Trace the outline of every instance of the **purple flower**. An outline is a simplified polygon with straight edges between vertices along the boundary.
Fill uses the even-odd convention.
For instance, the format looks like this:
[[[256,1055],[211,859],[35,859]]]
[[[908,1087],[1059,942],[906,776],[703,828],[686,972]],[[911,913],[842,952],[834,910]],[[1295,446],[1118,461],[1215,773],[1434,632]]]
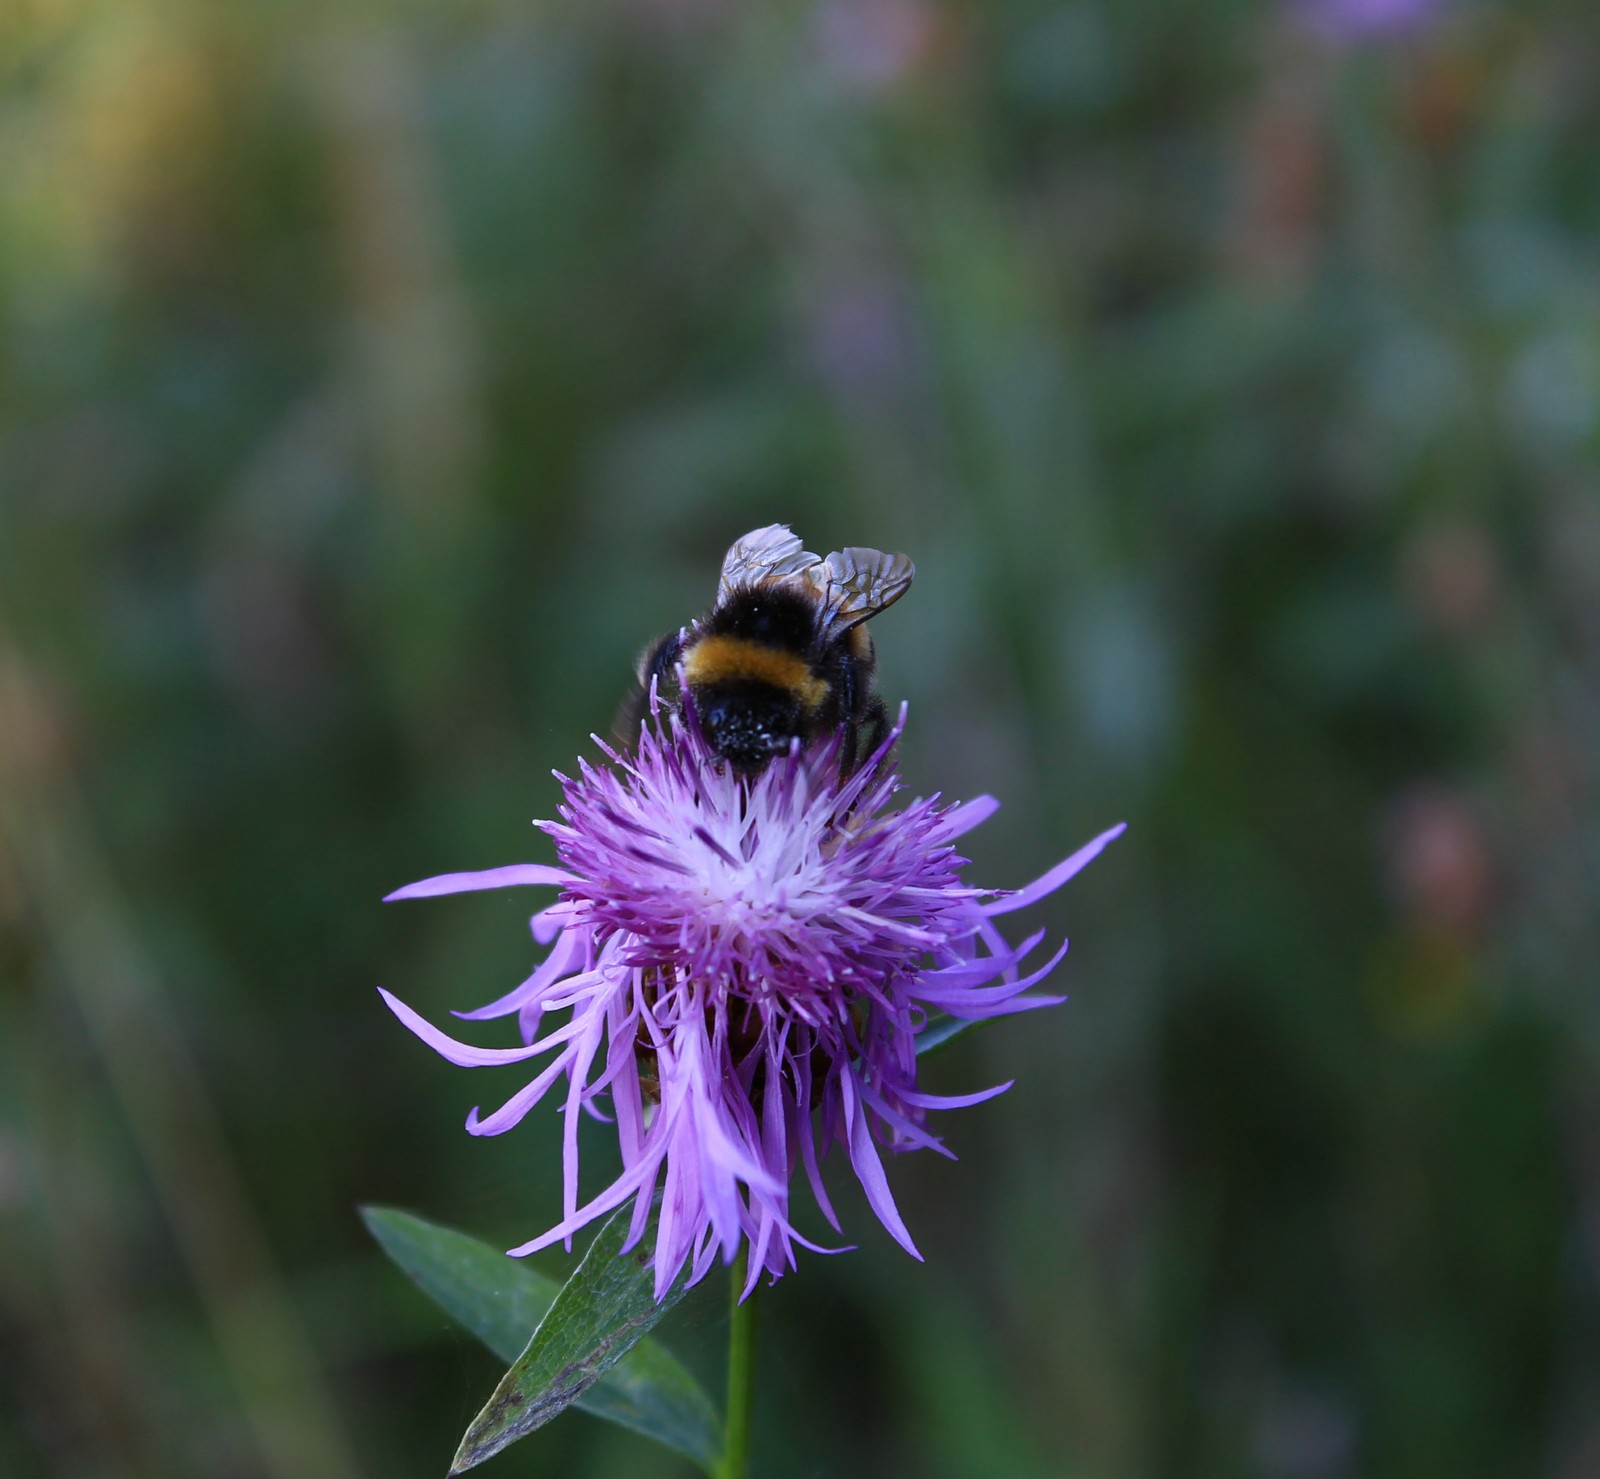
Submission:
[[[1332,40],[1354,42],[1405,36],[1421,30],[1440,17],[1445,7],[1445,0],[1298,0],[1297,8],[1302,21],[1313,30]]]
[[[564,1205],[557,1225],[510,1252],[522,1256],[552,1244],[634,1197],[629,1247],[646,1234],[655,1189],[663,1191],[653,1253],[658,1299],[688,1261],[694,1281],[749,1240],[749,1281],[793,1267],[795,1243],[814,1248],[791,1222],[790,1181],[801,1166],[830,1225],[840,1227],[818,1172],[825,1151],[841,1143],[876,1215],[906,1250],[919,1257],[891,1196],[877,1147],[945,1149],[925,1127],[926,1111],[978,1103],[1010,1086],[944,1098],[917,1088],[916,1036],[933,1012],[974,1020],[1056,1003],[1063,998],[1023,996],[1060,962],[1066,943],[1039,966],[1024,966],[1044,931],[1011,947],[995,928],[997,917],[1042,899],[1085,866],[1124,829],[1115,827],[1015,893],[963,885],[955,842],[998,808],[988,796],[957,806],[921,799],[886,810],[900,783],[890,755],[899,726],[862,768],[842,779],[836,744],[820,744],[774,761],[753,778],[738,776],[715,757],[690,713],[659,716],[631,757],[615,753],[565,779],[561,821],[538,824],[554,839],[560,866],[529,864],[437,877],[396,891],[392,900],[523,884],[559,887],[559,899],[532,917],[532,932],[550,953],[512,993],[464,1018],[518,1016],[524,1047],[475,1048],[445,1035],[385,991],[384,999],[405,1025],[452,1062],[473,1067],[550,1058],[534,1079],[491,1115],[470,1114],[467,1129],[483,1136],[511,1129],[548,1093],[564,1083]],[[615,1121],[623,1171],[587,1205],[578,1205],[578,1129],[582,1113]]]

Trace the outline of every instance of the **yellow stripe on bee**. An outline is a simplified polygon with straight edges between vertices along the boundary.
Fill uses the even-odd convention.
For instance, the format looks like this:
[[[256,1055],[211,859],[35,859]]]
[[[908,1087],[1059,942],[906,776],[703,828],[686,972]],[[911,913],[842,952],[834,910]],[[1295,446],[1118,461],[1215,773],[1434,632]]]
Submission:
[[[685,680],[692,685],[703,685],[725,680],[742,679],[764,682],[796,695],[805,708],[818,708],[826,697],[827,688],[824,681],[814,676],[807,662],[800,656],[784,650],[753,643],[738,637],[709,636],[693,644],[683,657]]]

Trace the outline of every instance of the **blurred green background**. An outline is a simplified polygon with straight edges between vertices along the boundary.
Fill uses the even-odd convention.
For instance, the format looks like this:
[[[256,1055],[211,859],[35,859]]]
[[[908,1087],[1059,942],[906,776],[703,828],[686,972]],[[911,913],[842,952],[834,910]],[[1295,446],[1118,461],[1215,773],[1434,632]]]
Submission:
[[[912,704],[904,764],[914,787],[1008,803],[971,844],[978,881],[1016,885],[1118,818],[1131,833],[1036,920],[1073,933],[1068,1007],[972,1036],[929,1067],[939,1090],[1019,1080],[1001,1101],[941,1119],[960,1164],[902,1156],[890,1174],[928,1262],[909,1261],[845,1192],[857,1253],[807,1260],[765,1300],[756,1471],[764,1476],[1340,1479],[1600,1474],[1600,96],[1593,0],[1004,0],[579,0],[210,5],[191,0],[12,0],[0,34],[0,1474],[311,1479],[438,1475],[498,1371],[366,1242],[354,1206],[388,1201],[508,1242],[548,1226],[558,1198],[553,1113],[496,1142],[467,1138],[462,1117],[521,1080],[446,1066],[382,1009],[380,982],[437,1020],[503,993],[528,964],[527,895],[380,907],[381,894],[426,874],[550,857],[527,823],[556,806],[552,776],[607,727],[639,646],[704,605],[730,538],[787,519],[815,549],[869,543],[913,554],[918,586],[876,625],[886,695]],[[576,1414],[493,1461],[500,1474],[681,1476],[686,1465]],[[665,1332],[715,1384],[726,1312],[717,1280]]]

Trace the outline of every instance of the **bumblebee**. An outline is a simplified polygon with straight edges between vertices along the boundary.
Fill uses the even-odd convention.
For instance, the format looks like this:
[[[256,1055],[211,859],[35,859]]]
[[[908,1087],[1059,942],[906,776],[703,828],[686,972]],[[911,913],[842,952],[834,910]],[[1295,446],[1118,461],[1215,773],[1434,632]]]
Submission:
[[[619,737],[631,744],[646,714],[651,687],[670,699],[681,683],[690,695],[700,725],[714,751],[737,772],[755,775],[774,757],[788,753],[796,738],[804,744],[842,730],[841,770],[847,773],[874,751],[887,729],[885,706],[874,690],[875,653],[865,622],[901,598],[912,582],[915,568],[907,556],[852,546],[819,559],[783,524],[754,529],[731,545],[723,563],[716,602],[702,618],[654,643],[642,655],[636,669],[638,684],[619,717]]]

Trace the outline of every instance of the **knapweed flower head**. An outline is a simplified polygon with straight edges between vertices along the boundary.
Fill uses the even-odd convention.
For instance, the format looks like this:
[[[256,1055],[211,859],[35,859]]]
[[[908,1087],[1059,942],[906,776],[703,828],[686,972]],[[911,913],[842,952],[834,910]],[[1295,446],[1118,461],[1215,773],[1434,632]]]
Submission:
[[[837,744],[797,746],[752,777],[735,774],[710,748],[689,707],[657,716],[630,756],[611,751],[563,781],[560,821],[538,823],[553,838],[560,865],[526,864],[438,877],[398,890],[394,899],[527,884],[560,889],[557,899],[532,917],[533,936],[550,951],[527,979],[497,1003],[458,1015],[475,1020],[516,1015],[524,1046],[480,1049],[445,1035],[385,991],[384,998],[404,1024],[453,1063],[475,1066],[550,1059],[526,1086],[492,1114],[468,1116],[472,1134],[502,1134],[560,1085],[564,1118],[564,1191],[560,1221],[512,1254],[540,1250],[635,1197],[628,1247],[647,1235],[655,1192],[662,1193],[652,1253],[658,1299],[688,1265],[691,1283],[748,1242],[750,1288],[764,1268],[774,1279],[793,1265],[795,1244],[813,1248],[791,1220],[791,1184],[802,1167],[824,1217],[839,1230],[818,1166],[831,1146],[841,1146],[876,1215],[901,1246],[920,1257],[891,1196],[878,1148],[946,1150],[926,1126],[927,1111],[976,1104],[1010,1085],[944,1098],[917,1086],[917,1037],[935,1015],[970,1021],[1057,1003],[1063,998],[1025,995],[1056,967],[1067,945],[1034,964],[1043,931],[1010,946],[995,921],[1049,894],[1090,862],[1123,828],[1115,827],[1027,886],[1012,893],[964,885],[956,842],[998,808],[987,796],[957,806],[923,798],[889,809],[900,784],[891,754],[899,726],[857,771],[841,777]],[[579,1123],[584,1113],[615,1123],[622,1173],[588,1203],[579,1205]]]

